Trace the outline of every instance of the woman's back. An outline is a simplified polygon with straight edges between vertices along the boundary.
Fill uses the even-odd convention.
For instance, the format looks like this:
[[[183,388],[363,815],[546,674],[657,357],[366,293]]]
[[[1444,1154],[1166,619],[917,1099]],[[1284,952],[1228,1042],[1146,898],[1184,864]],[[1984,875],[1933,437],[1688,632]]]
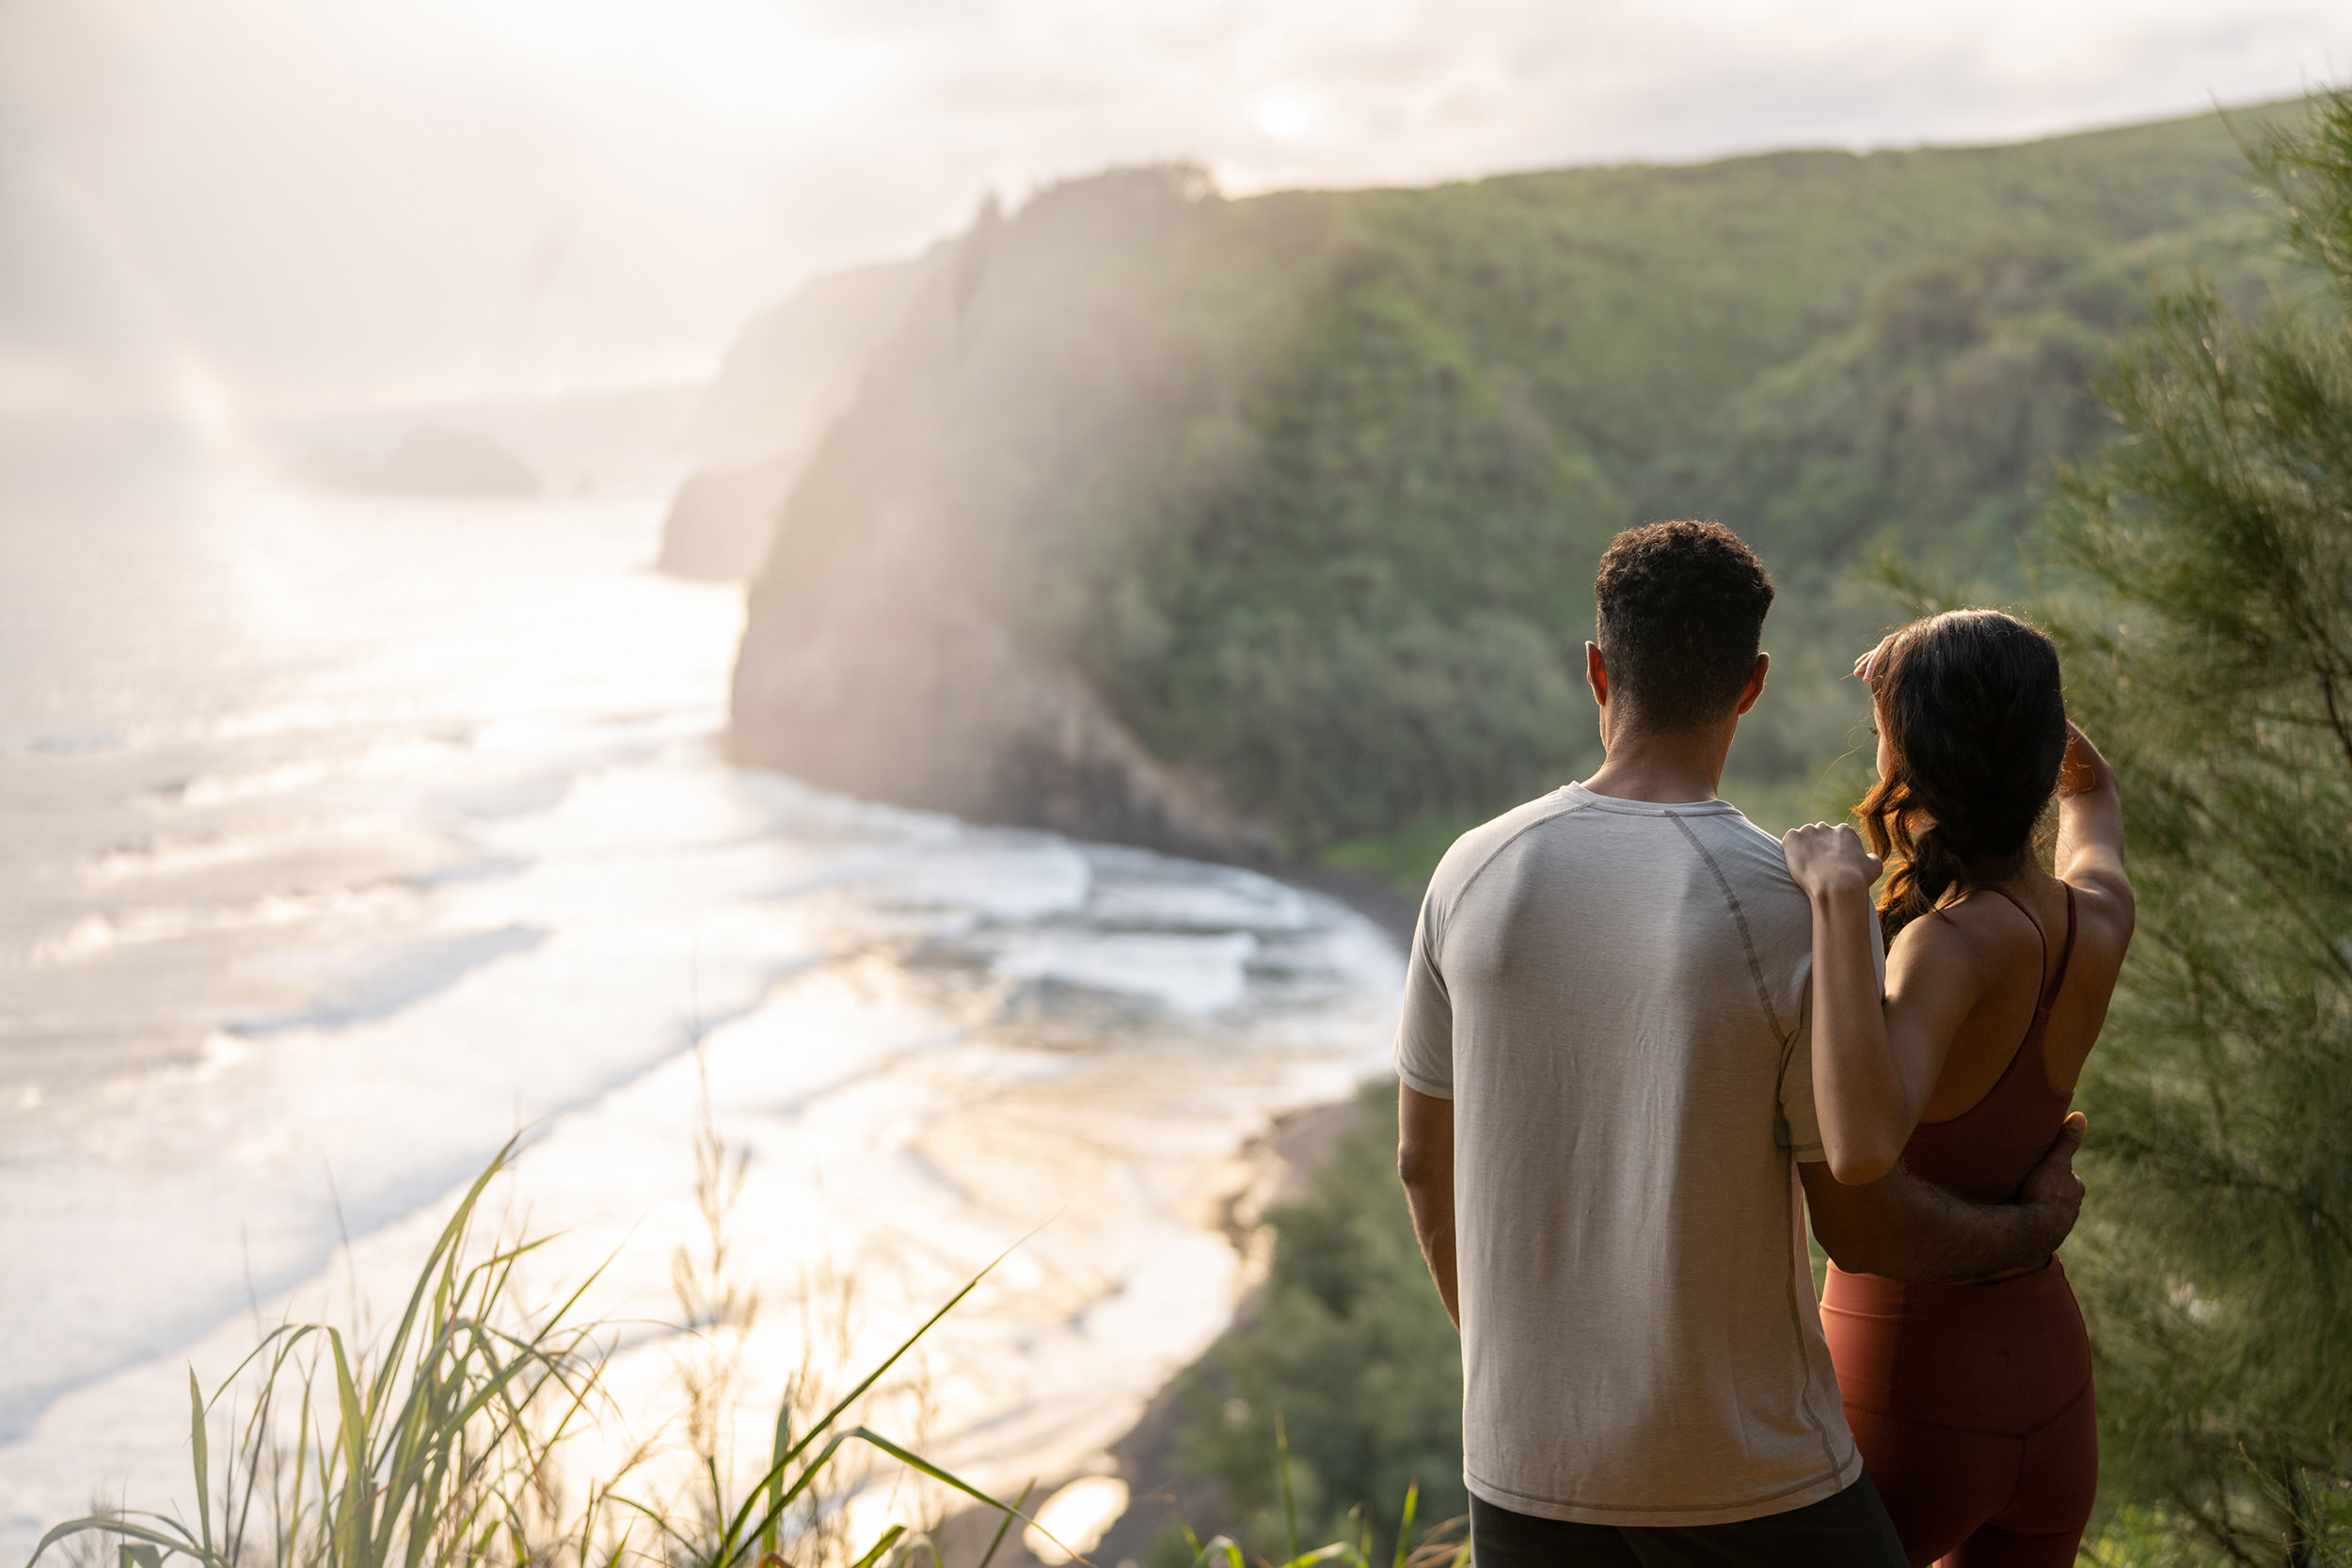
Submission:
[[[2042,982],[2029,1023],[1993,1085],[1956,1115],[1920,1122],[1904,1148],[1903,1163],[1912,1175],[1978,1203],[2014,1202],[2025,1178],[2048,1148],[2071,1109],[2072,1090],[2053,1085],[2047,1048],[2053,1005],[2064,986],[2077,934],[2077,910],[2070,888],[2064,939],[2058,945],[2054,969],[2047,969],[2050,944],[2045,941],[2032,977]],[[1964,1063],[1947,1057],[1946,1078],[1952,1077],[1954,1065],[1979,1069],[1989,1053],[1972,1053]],[[2003,889],[1988,891],[2013,905],[2020,915],[2032,922],[2032,914]]]
[[[2101,890],[2078,890],[2043,874],[2012,889],[1997,885],[1979,888],[1906,932],[1911,942],[1931,950],[1917,956],[1931,963],[1971,965],[1981,978],[1982,997],[1955,1035],[1902,1162],[1911,1174],[1976,1202],[2014,1202],[2025,1177],[2047,1150],[2070,1110],[2073,1091],[2102,1025],[2120,966],[2122,948]]]

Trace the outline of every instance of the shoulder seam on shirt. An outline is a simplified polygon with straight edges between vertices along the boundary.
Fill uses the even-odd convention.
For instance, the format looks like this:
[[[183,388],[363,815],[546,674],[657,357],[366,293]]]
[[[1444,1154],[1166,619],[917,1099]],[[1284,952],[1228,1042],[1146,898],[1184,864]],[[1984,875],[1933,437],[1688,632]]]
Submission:
[[[1784,1026],[1777,1016],[1742,908],[1716,860],[1679,816],[1674,817],[1675,826],[1702,860],[1715,880],[1740,940],[1758,1003],[1776,1041],[1784,1047],[1784,1056],[1794,1031]]]
[[[1544,813],[1514,832],[1486,853],[1455,891],[1448,904],[1457,904],[1501,854],[1527,832],[1564,815],[1586,808],[1586,803],[1570,797],[1555,811]],[[1441,930],[1431,953],[1433,961],[1440,958],[1444,934]]]

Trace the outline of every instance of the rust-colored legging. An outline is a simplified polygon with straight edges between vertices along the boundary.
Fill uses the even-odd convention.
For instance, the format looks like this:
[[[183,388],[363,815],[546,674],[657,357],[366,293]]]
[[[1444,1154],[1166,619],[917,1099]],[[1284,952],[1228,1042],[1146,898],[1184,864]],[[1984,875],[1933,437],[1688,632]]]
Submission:
[[[1849,1423],[1914,1568],[1939,1561],[1952,1568],[2071,1568],[2096,1493],[2097,1440],[2090,1350],[2080,1312],[2056,1259],[2036,1273],[1990,1284],[1919,1287],[1831,1269],[1821,1312]]]

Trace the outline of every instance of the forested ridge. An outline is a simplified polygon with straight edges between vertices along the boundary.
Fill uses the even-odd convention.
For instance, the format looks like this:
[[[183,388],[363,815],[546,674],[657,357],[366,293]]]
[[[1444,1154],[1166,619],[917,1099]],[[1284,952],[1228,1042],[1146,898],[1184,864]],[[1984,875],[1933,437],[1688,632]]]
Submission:
[[[2213,278],[2172,278],[2116,340],[2094,388],[2117,435],[2086,419],[2077,427],[2095,448],[2066,467],[2021,542],[2039,566],[2018,597],[2063,648],[2069,711],[2104,747],[2122,778],[2138,928],[2076,1098],[2090,1117],[2084,1220],[2062,1254],[2091,1332],[2100,1424],[2100,1495],[2083,1560],[2129,1568],[2352,1562],[2352,93],[2331,92],[2249,135],[2249,171],[2273,192],[2265,222],[2284,261],[2273,289],[2234,300]],[[1181,1379],[1172,1472],[1216,1487],[1220,1522],[1269,1540],[1294,1510],[1324,1528],[1395,1531],[1408,1481],[1436,1511],[1459,1510],[1459,1354],[1392,1184],[1372,1180],[1397,1145],[1392,1085],[1378,1085],[1306,1198],[1267,1216],[1278,1234],[1263,1303]],[[1995,551],[1970,561],[1955,547],[1938,594],[1915,594],[1903,615],[1995,597],[2004,576]],[[1810,356],[1799,378],[1849,362],[1851,338]],[[1286,1425],[1288,1467],[1280,1475],[1263,1457]]]
[[[1152,754],[1206,784],[1297,857],[1334,857],[1410,879],[1454,829],[1589,767],[1597,752],[1580,661],[1597,554],[1615,530],[1650,516],[1716,516],[1758,545],[1781,582],[1773,685],[1743,733],[1726,791],[1772,824],[1828,795],[1860,714],[1835,678],[1892,604],[1855,585],[1852,568],[1888,552],[1913,568],[2017,579],[2016,541],[2046,497],[2050,459],[2082,456],[2115,428],[2089,390],[2115,333],[2145,318],[2154,282],[2196,264],[2233,300],[2260,298],[2280,264],[2232,125],[2213,116],[1990,150],[1780,153],[1689,167],[1631,166],[1516,175],[1428,189],[1222,198],[1194,170],[1126,170],[1049,189],[1008,219],[991,213],[927,264],[932,283],[799,479],[753,597],[745,672],[812,635],[835,582],[885,568],[895,597],[954,603],[1087,683]],[[739,672],[737,726],[750,760],[762,760],[760,699]]]

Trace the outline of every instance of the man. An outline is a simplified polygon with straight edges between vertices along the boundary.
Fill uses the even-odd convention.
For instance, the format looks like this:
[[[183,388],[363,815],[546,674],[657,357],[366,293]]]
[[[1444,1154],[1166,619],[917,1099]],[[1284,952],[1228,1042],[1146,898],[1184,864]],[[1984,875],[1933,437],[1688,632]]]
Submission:
[[[1814,1296],[1798,1192],[1801,1178],[1825,1244],[1845,1267],[1914,1279],[1966,1279],[2040,1261],[2071,1228],[2081,1196],[2069,1164],[2078,1131],[2059,1142],[2018,1205],[1979,1209],[1896,1174],[1872,1187],[1843,1189],[1826,1172],[1812,1102],[1808,1029],[1811,914],[1776,842],[1715,794],[1739,721],[1761,694],[1770,662],[1758,644],[1773,587],[1753,552],[1719,524],[1669,521],[1621,533],[1604,556],[1597,583],[1598,641],[1586,649],[1607,760],[1597,773],[1470,832],[1454,846],[1432,879],[1414,942],[1396,1050],[1401,1084],[1401,1169],[1423,1253],[1465,1342],[1465,1476],[1479,1568],[1579,1564],[1796,1563],[1899,1568],[1903,1556],[1847,1430]]]

